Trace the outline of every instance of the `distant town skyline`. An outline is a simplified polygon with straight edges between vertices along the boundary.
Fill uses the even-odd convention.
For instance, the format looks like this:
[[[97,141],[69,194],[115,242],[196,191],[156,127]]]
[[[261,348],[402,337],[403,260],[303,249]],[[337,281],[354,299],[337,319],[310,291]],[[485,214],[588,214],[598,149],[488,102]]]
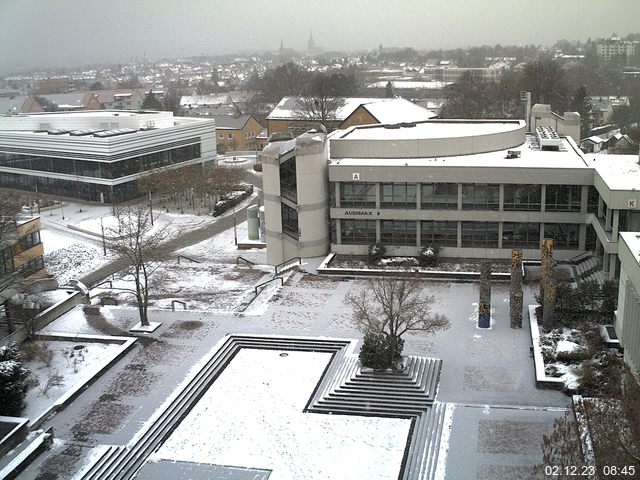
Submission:
[[[639,31],[640,3],[636,0],[540,0],[533,2],[522,0],[352,0],[326,0],[320,3],[303,0],[214,0],[184,0],[177,2],[150,0],[1,0],[0,5],[0,68],[68,67],[92,63],[123,62],[146,55],[151,59],[266,51],[277,51],[282,40],[285,47],[304,52],[311,30],[316,44],[326,50],[356,51],[376,49],[378,45],[422,49],[445,49],[497,44],[510,45],[532,44],[550,46],[560,39],[585,41],[589,38],[607,37],[614,33],[622,36]]]

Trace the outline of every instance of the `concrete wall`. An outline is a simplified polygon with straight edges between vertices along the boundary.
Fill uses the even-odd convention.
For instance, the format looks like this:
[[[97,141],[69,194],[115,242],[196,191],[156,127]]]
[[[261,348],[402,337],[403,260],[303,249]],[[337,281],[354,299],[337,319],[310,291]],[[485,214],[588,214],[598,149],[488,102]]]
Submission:
[[[532,107],[531,114],[531,132],[535,132],[535,129],[539,126],[548,126],[554,128],[560,136],[570,136],[578,145],[580,142],[580,126],[581,118],[579,112],[565,112],[563,116],[553,113],[550,105],[542,104],[537,104]]]
[[[620,241],[619,256],[621,264],[618,305],[615,327],[616,333],[624,350],[624,359],[636,372],[640,371],[640,264],[637,258],[637,252],[632,252],[631,247],[624,238],[629,235],[638,235],[629,233],[622,236],[622,241]]]

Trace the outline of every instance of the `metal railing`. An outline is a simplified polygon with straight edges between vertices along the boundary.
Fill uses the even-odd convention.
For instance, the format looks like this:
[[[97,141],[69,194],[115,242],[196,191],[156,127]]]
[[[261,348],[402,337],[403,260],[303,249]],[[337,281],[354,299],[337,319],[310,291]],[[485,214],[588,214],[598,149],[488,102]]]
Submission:
[[[178,304],[182,305],[183,306],[183,310],[187,310],[187,306],[186,302],[177,300],[172,300],[171,304],[173,312],[174,310],[175,312],[175,305]]]
[[[201,261],[188,257],[184,255],[178,255],[177,258],[177,263],[180,264],[180,259],[182,258],[191,262],[196,263],[202,263]]]
[[[238,256],[236,259],[236,265],[238,266],[240,262],[241,261],[245,262],[249,267],[251,267],[255,266],[255,263],[241,256]]]
[[[284,281],[282,277],[277,276],[273,278],[258,285],[254,287],[254,292],[256,297],[259,293],[259,288],[261,292],[268,284],[277,280],[280,280],[282,286],[284,285]]]
[[[292,258],[287,260],[275,266],[275,275],[278,275],[291,268],[292,268],[297,265],[301,265],[302,261],[301,262],[301,257],[294,257]],[[291,263],[291,262],[295,262],[296,263]],[[280,267],[284,267],[285,268],[280,268]]]

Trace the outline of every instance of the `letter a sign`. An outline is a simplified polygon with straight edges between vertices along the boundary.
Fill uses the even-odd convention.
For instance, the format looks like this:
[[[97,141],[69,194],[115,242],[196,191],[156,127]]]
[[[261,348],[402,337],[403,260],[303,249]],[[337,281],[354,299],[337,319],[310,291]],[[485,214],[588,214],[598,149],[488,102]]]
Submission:
[[[635,199],[628,199],[628,201],[627,208],[632,209],[638,208],[638,201]]]
[[[358,173],[352,173],[352,180],[355,181],[359,181],[360,179],[360,174]]]

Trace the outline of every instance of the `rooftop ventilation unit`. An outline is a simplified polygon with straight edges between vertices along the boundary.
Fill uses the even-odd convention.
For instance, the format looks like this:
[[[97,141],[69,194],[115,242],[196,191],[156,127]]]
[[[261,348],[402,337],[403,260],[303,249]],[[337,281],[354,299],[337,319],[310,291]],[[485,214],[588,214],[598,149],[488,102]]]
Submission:
[[[137,132],[137,130],[126,128],[121,129],[117,129],[104,131],[100,131],[93,134],[94,137],[103,138],[118,136]]]
[[[536,128],[536,136],[539,145],[541,149],[558,149],[562,144],[562,140],[554,129],[550,127],[541,126]]]
[[[509,159],[513,159],[518,158],[521,156],[521,151],[519,150],[508,150],[505,158]]]
[[[101,130],[95,129],[79,129],[77,130],[73,130],[69,132],[70,137],[71,136],[85,136],[92,135],[100,131]]]
[[[47,134],[50,135],[63,135],[69,133],[69,130],[65,129],[49,129],[51,130],[47,130]]]

